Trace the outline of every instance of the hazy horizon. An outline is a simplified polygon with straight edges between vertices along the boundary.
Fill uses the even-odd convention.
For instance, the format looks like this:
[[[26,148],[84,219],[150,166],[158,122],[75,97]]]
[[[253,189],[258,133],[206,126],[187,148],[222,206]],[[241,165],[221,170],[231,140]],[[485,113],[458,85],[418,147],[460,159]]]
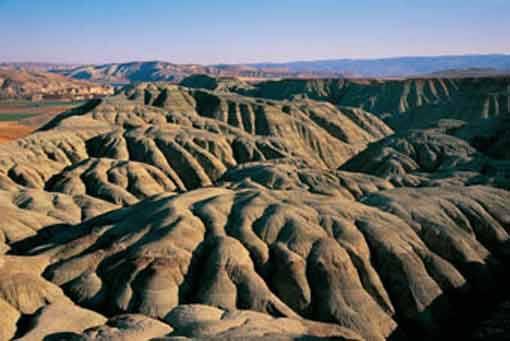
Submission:
[[[462,54],[416,55],[401,55],[384,57],[366,58],[347,58],[337,57],[314,59],[296,59],[276,61],[264,60],[252,62],[225,63],[201,64],[206,66],[221,65],[249,65],[272,64],[300,63],[315,62],[341,60],[366,61],[372,61],[398,59],[407,59],[455,57],[470,57],[498,55],[510,57],[510,53],[497,53],[472,54],[468,53]],[[14,60],[6,61],[0,60],[0,63],[11,64],[44,64],[67,65],[92,65],[123,64],[149,62],[163,62],[179,64],[183,64],[185,63],[176,63],[171,60],[155,59],[148,59],[144,60],[133,60],[113,61],[97,63],[64,62],[50,62],[43,60]],[[186,63],[185,64],[200,64],[202,63]]]
[[[85,2],[72,2],[61,0],[46,2],[31,0],[22,1],[0,0],[0,29],[10,34],[0,37],[0,46],[8,47],[0,50],[0,62],[36,62],[86,64],[156,60],[167,61],[179,64],[229,64],[272,63],[334,59],[378,59],[398,57],[495,54],[508,54],[510,50],[507,43],[510,24],[506,17],[510,9],[510,2],[501,0],[477,1],[453,0],[446,3],[436,0],[410,6],[405,0],[388,0],[383,4],[374,0],[362,0],[348,4],[330,0],[307,1],[303,0],[282,0],[277,2],[268,0],[239,2],[220,0],[212,4],[197,0],[168,2],[161,0],[149,0],[142,4],[131,0],[121,2],[92,0]]]

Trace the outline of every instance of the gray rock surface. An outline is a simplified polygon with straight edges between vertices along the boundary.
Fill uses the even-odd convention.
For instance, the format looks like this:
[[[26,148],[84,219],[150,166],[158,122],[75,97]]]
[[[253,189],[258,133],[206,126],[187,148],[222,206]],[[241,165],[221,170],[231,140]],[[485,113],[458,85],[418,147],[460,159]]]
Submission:
[[[433,338],[456,326],[455,314],[469,310],[464,302],[500,290],[509,256],[510,199],[505,172],[507,138],[499,137],[496,120],[477,132],[471,122],[443,121],[433,128],[393,133],[380,119],[360,108],[344,107],[308,99],[270,100],[229,93],[170,85],[145,83],[124,88],[118,94],[61,114],[31,136],[0,146],[0,339],[40,340],[237,339],[291,340],[308,339],[382,340],[408,334],[412,338]],[[483,143],[481,138],[498,138],[493,147]]]

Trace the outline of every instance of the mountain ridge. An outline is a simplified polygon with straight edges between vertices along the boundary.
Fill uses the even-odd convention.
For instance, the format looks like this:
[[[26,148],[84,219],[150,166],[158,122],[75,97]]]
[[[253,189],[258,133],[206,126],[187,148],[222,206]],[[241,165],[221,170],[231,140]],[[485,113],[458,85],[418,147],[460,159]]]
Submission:
[[[360,76],[367,77],[415,76],[444,70],[454,68],[492,68],[510,71],[510,54],[467,54],[465,55],[412,56],[373,58],[350,58],[328,59],[293,61],[278,63],[252,63],[246,64],[258,67],[269,67],[267,66],[279,67],[286,66],[291,71],[300,72],[312,69],[316,71],[321,70],[331,72],[343,72],[347,71],[353,73],[359,72]],[[370,68],[376,68],[378,63],[381,68],[389,68],[391,70],[399,65],[402,69],[398,72],[392,71],[370,70]]]
[[[423,56],[394,57],[370,59],[360,59],[348,58],[301,61],[227,64],[223,63],[206,65],[198,64],[181,64],[158,60],[120,62],[96,64],[72,64],[74,65],[43,63],[0,63],[0,67],[12,67],[51,71],[75,78],[92,80],[102,82],[113,82],[126,83],[136,81],[170,81],[177,82],[190,75],[200,73],[216,76],[244,77],[254,80],[272,78],[287,78],[291,77],[304,78],[349,77],[364,78],[409,77],[432,75],[451,70],[457,70],[456,75],[462,77],[462,73],[473,74],[473,69],[479,69],[477,75],[492,75],[496,73],[510,74],[510,54],[475,54],[467,55]],[[144,69],[145,73],[139,73],[140,69]]]

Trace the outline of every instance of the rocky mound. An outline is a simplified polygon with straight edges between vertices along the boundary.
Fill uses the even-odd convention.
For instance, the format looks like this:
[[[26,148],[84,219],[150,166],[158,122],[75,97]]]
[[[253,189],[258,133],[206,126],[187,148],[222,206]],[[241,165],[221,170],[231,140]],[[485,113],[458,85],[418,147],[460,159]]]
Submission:
[[[141,314],[127,314],[119,315],[110,319],[105,323],[98,320],[95,326],[83,330],[84,322],[74,328],[75,332],[68,331],[73,329],[68,320],[62,330],[68,330],[64,332],[58,332],[54,330],[44,333],[36,329],[40,336],[45,336],[47,340],[149,340],[246,340],[277,340],[316,339],[353,340],[363,340],[360,336],[350,330],[331,324],[321,323],[302,319],[274,318],[254,311],[242,310],[225,311],[211,306],[194,304],[192,305],[181,305],[172,310],[163,321],[151,318]],[[22,341],[33,339],[33,335],[22,337]]]
[[[222,95],[201,90],[189,90],[173,86],[161,88],[150,85],[141,85],[115,97],[90,104],[59,116],[45,126],[42,131],[25,140],[16,143],[16,148],[5,144],[4,174],[17,183],[42,189],[48,180],[68,166],[92,157],[117,159],[147,163],[158,168],[181,190],[211,184],[230,167],[240,163],[285,157],[298,157],[313,165],[320,167],[337,167],[370,142],[392,133],[381,121],[368,113],[352,109],[340,110],[330,104],[308,101],[294,103],[256,100],[234,95]]]
[[[0,338],[29,340],[228,339],[255,339],[278,340],[315,339],[380,340],[395,338],[425,339],[472,333],[464,325],[475,325],[476,310],[483,310],[505,283],[505,265],[509,261],[510,193],[505,188],[506,139],[499,134],[504,115],[477,132],[471,122],[444,121],[433,129],[394,132],[378,118],[362,109],[303,98],[275,100],[245,96],[214,87],[193,87],[143,83],[58,115],[36,133],[0,147],[0,261]]]
[[[118,206],[84,195],[79,194],[75,195],[68,195],[57,193],[53,193],[31,189],[21,189],[8,191],[0,190],[0,210],[2,213],[2,218],[0,222],[0,252],[8,247],[5,244],[16,242],[36,234],[36,232],[42,229],[57,225],[74,224],[108,211],[117,208]]]
[[[294,318],[302,317],[324,322],[333,322],[356,331],[368,339],[381,339],[390,335],[400,322],[416,325],[428,332],[440,327],[451,311],[453,302],[432,303],[444,295],[463,293],[468,285],[477,290],[490,291],[501,267],[498,260],[507,256],[509,216],[505,208],[510,201],[508,192],[485,187],[438,189],[430,193],[425,189],[378,192],[363,198],[363,202],[379,209],[336,196],[315,195],[302,190],[232,189],[218,187],[193,191],[179,195],[163,195],[145,200],[126,209],[101,216],[71,228],[72,233],[57,234],[46,240],[33,242],[32,252],[51,260],[43,275],[61,288],[75,303],[106,314],[139,313],[162,319],[179,304],[200,303],[226,309],[249,309],[275,316]]]
[[[212,90],[224,92],[230,92],[241,93],[246,91],[255,89],[254,86],[246,82],[239,78],[231,77],[213,77],[203,74],[196,74],[188,77],[184,79],[179,83],[180,85],[188,88]]]
[[[375,176],[371,176],[367,174],[348,172],[325,170],[320,170],[308,167],[303,163],[296,160],[277,160],[273,161],[248,163],[229,169],[218,181],[218,183],[228,184],[229,187],[244,188],[263,186],[270,189],[281,190],[304,190],[314,193],[336,195],[352,200],[359,199],[369,193],[394,188],[390,182]]]
[[[415,130],[393,135],[372,144],[366,149],[344,164],[340,169],[347,171],[353,171],[371,174],[384,178],[399,186],[442,186],[450,184],[491,184],[508,189],[510,179],[505,171],[508,167],[506,163],[495,160],[477,150],[466,141],[445,133],[438,129]]]

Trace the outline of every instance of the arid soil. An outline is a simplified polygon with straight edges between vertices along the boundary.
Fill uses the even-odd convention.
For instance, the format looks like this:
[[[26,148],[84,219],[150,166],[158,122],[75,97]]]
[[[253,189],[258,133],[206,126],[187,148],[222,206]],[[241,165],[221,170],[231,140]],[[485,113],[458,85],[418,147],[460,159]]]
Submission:
[[[31,127],[14,122],[0,122],[0,143],[4,143],[8,141],[14,140],[18,138],[24,137],[31,133],[33,130]]]
[[[508,127],[507,80],[498,78],[479,80],[477,87],[465,80],[381,83],[365,80],[347,84],[335,80],[271,82],[254,85],[231,79],[190,78],[177,85],[150,82],[127,86],[115,95],[93,100],[59,114],[28,136],[0,145],[0,312],[0,339],[39,340],[304,340],[467,339],[502,321],[499,315],[484,324],[504,295],[510,254],[510,175]],[[434,115],[423,117],[426,108],[434,107]],[[471,109],[464,112],[448,110],[457,107]]]
[[[53,118],[56,114],[64,112],[80,104],[79,102],[45,101],[34,102],[28,101],[22,101],[4,100],[0,102],[0,143],[2,143],[26,136]]]

